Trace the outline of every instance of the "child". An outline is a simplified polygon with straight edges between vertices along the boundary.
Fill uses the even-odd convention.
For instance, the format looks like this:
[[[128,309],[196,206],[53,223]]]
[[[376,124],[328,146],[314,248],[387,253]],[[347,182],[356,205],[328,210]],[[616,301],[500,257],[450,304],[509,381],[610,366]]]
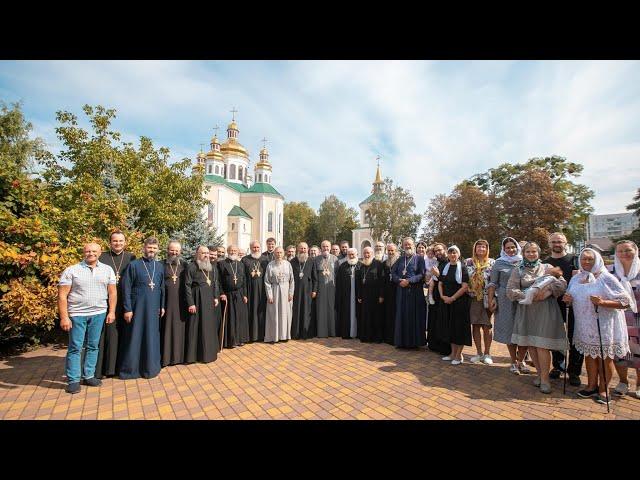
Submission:
[[[524,291],[525,298],[520,300],[518,303],[525,305],[530,305],[533,301],[534,296],[543,289],[545,292],[545,298],[552,294],[548,287],[556,280],[554,276],[550,275],[545,275],[536,279],[530,287]]]
[[[425,272],[427,272],[427,277],[431,271],[432,267],[437,267],[438,263],[437,259],[435,256],[433,247],[428,247],[426,251],[425,262]],[[433,297],[434,284],[434,280],[437,280],[437,277],[431,276],[428,283],[428,301],[431,306],[435,304]]]

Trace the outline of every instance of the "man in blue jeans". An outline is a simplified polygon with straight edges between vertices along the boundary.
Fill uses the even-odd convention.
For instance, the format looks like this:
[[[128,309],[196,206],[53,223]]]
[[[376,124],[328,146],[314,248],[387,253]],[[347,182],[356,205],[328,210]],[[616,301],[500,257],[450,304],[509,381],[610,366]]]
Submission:
[[[69,332],[69,343],[65,367],[68,383],[66,392],[72,394],[80,392],[81,376],[87,386],[101,386],[101,381],[94,377],[98,354],[100,337],[104,324],[114,322],[117,297],[115,273],[111,267],[98,261],[102,249],[97,243],[87,243],[83,247],[84,261],[66,268],[61,276],[58,289],[58,303],[62,330]],[[86,336],[86,352],[83,372],[81,366],[81,353]]]

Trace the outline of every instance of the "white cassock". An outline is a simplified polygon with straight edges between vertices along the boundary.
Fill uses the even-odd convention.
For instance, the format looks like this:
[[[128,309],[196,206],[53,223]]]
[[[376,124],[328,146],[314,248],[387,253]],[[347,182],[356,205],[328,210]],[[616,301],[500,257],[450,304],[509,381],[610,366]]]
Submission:
[[[268,300],[267,304],[265,326],[265,342],[274,342],[291,339],[292,309],[292,304],[289,300],[289,296],[293,297],[295,286],[292,267],[289,262],[283,260],[279,264],[275,261],[270,262],[267,267],[264,278],[266,295]],[[273,303],[268,302],[273,298]]]

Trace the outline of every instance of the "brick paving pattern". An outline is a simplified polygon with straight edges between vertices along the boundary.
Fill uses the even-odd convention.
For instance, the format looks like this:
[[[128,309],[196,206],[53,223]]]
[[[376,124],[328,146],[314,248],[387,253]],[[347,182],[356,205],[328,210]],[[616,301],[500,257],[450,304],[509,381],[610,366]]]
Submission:
[[[474,365],[467,362],[456,367],[443,362],[437,354],[425,350],[406,351],[384,344],[364,344],[359,341],[332,338],[290,342],[273,345],[258,343],[223,351],[214,363],[182,365],[165,368],[157,378],[133,380],[104,379],[100,388],[82,387],[81,393],[74,395],[65,394],[64,359],[67,350],[47,347],[0,362],[0,419],[357,419],[640,419],[640,400],[631,395],[613,399],[609,415],[605,407],[589,399],[580,399],[574,394],[579,388],[567,385],[567,395],[562,395],[562,380],[552,380],[553,394],[543,395],[532,385],[533,375],[517,376],[508,371],[509,359],[505,346],[494,344],[494,365]],[[475,354],[475,349],[465,346],[465,357]],[[630,370],[629,376],[635,387],[635,372]],[[612,387],[616,385],[618,378],[614,377]]]

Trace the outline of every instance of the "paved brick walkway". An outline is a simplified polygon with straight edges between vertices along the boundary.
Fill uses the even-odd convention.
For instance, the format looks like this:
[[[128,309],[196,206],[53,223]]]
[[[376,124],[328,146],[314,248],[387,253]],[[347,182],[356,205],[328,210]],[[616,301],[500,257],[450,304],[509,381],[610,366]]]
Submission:
[[[316,339],[271,345],[259,343],[224,351],[214,363],[175,366],[163,369],[157,379],[124,381],[106,378],[101,388],[83,387],[82,392],[73,396],[65,393],[64,362],[65,349],[44,348],[0,362],[0,419],[640,419],[640,399],[630,396],[613,400],[611,414],[606,414],[606,407],[574,396],[578,388],[567,386],[567,395],[562,395],[562,380],[553,381],[551,395],[544,395],[531,385],[533,376],[516,376],[508,372],[508,353],[502,345],[496,345],[493,366],[466,364],[455,366],[442,362],[437,354],[431,352],[399,350],[385,344],[363,344],[357,340]],[[464,352],[467,358],[476,352],[467,346]],[[635,386],[635,374],[630,372],[630,376]]]

